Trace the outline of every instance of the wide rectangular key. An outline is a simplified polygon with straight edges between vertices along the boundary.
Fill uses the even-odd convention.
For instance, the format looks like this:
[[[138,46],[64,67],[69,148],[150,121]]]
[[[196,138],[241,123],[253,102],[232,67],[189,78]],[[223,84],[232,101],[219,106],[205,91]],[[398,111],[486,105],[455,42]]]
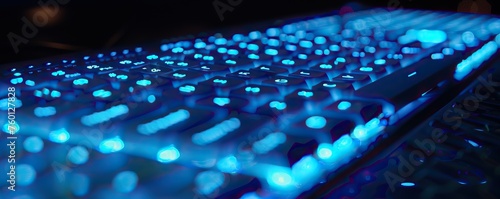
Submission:
[[[433,88],[442,81],[448,78],[452,78],[455,71],[456,66],[463,58],[457,54],[453,55],[447,56],[441,60],[432,60],[431,58],[427,58],[407,67],[401,69],[393,73],[367,85],[356,91],[354,95],[371,98],[379,98],[387,100],[395,106],[396,110],[401,108],[407,104],[421,97],[423,93]],[[376,90],[377,92],[372,92]]]

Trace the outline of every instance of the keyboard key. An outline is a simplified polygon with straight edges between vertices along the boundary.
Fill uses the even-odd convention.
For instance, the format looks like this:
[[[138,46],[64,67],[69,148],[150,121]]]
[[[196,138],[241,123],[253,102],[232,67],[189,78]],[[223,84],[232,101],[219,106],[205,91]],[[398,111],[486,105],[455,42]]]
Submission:
[[[274,75],[283,74],[288,73],[288,69],[280,67],[275,66],[261,65],[261,66],[254,68],[250,69],[253,70],[260,71],[268,73]]]
[[[152,65],[144,65],[144,66],[136,68],[130,69],[130,72],[133,73],[140,73],[150,75],[164,75],[173,71],[173,70],[169,68]]]
[[[207,85],[223,91],[229,91],[230,89],[238,87],[244,84],[245,83],[244,80],[238,78],[234,78],[217,76],[207,80],[199,83],[202,84]]]
[[[364,83],[371,81],[370,77],[368,75],[364,74],[363,74],[343,73],[338,76],[334,78],[333,77],[333,81],[337,81],[350,82],[355,83],[353,82]]]
[[[197,101],[197,105],[204,106],[215,107],[219,107],[226,108],[230,110],[243,110],[241,109],[249,104],[249,102],[247,99],[235,97],[227,97],[211,96],[199,100]]]
[[[358,115],[362,117],[361,118],[365,123],[369,121],[374,118],[376,118],[381,114],[382,114],[383,107],[381,104],[374,102],[369,102],[354,100],[340,100],[336,102],[325,108],[327,110],[332,110],[336,112],[337,113]]]
[[[174,72],[172,72],[161,76],[168,78],[173,82],[174,86],[175,87],[176,87],[182,84],[189,83],[193,83],[204,80],[205,78],[202,72],[195,71],[191,70],[178,70]]]
[[[354,91],[354,87],[353,87],[352,83],[347,82],[335,81],[323,81],[312,87],[314,88],[311,89],[315,90],[319,90],[336,91]]]

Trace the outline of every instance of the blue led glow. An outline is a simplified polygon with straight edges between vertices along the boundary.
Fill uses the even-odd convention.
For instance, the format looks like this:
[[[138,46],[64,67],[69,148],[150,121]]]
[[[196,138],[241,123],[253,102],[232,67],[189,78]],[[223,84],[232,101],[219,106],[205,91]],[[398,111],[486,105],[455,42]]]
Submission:
[[[290,171],[288,169],[282,168],[284,169],[276,169],[276,171],[269,172],[268,176],[267,177],[267,181],[271,187],[278,188],[282,188],[287,187],[293,183],[293,178]]]
[[[313,156],[309,155],[302,157],[299,161],[297,161],[292,167],[292,173],[293,177],[296,182],[301,184],[310,183],[312,179],[314,179],[320,175],[321,175],[320,171],[321,171],[320,165],[318,161]]]
[[[140,86],[147,86],[151,85],[151,81],[149,80],[140,80],[136,81],[136,84]]]
[[[270,46],[276,47],[280,46],[280,41],[275,39],[269,39],[268,44]]]
[[[181,47],[176,47],[172,49],[172,52],[175,53],[181,53],[185,50]]]
[[[500,34],[498,34],[495,38],[495,40],[498,46],[499,44],[500,46]]]
[[[444,48],[442,51],[443,54],[446,55],[453,55],[454,54],[454,50],[451,48]]]
[[[153,95],[149,95],[147,99],[148,102],[150,103],[154,103],[156,101],[156,97]]]
[[[475,36],[472,32],[468,31],[467,31],[463,33],[462,36],[462,40],[465,44],[469,44],[474,42],[475,40]]]
[[[279,145],[285,143],[286,139],[286,135],[285,134],[280,132],[275,132],[277,133],[273,133],[269,134],[265,137],[264,138],[253,143],[252,148],[253,151],[258,154],[263,154],[267,153],[275,148]]]
[[[23,145],[25,150],[31,153],[36,153],[40,152],[43,148],[44,147],[44,143],[42,139],[40,137],[34,136],[30,136],[24,140]]]
[[[304,48],[312,48],[313,44],[311,41],[310,41],[303,40],[299,42],[299,45]]]
[[[344,135],[339,138],[339,139],[335,141],[333,145],[334,149],[343,151],[346,150],[353,150],[354,148],[353,143],[353,139],[348,135]]]
[[[283,59],[281,63],[285,65],[294,65],[295,63],[295,61],[289,59],[285,59],[284,61]]]
[[[36,178],[37,173],[35,169],[30,165],[26,164],[20,164],[15,167],[16,171],[16,181],[17,185],[23,186],[27,186],[33,183]]]
[[[121,116],[126,114],[129,112],[129,108],[125,105],[117,105],[105,110],[100,112],[96,112],[86,116],[83,116],[81,119],[82,124],[86,125],[87,126],[91,126],[108,121],[113,118]]]
[[[259,93],[260,92],[260,88],[256,87],[246,87],[245,90],[246,92]]]
[[[89,81],[88,80],[84,78],[79,78],[81,79],[77,79],[73,81],[73,84],[77,86],[88,84]]]
[[[179,91],[185,93],[190,93],[195,91],[196,90],[194,86],[188,85],[184,86],[179,87]]]
[[[278,51],[275,49],[266,49],[265,52],[265,54],[272,56],[274,56],[278,54]]]
[[[227,52],[227,54],[232,55],[238,55],[239,51],[238,53],[238,50],[234,49],[229,49]]]
[[[176,147],[172,145],[170,145],[159,150],[157,154],[157,160],[162,163],[167,163],[172,162],[176,160],[180,157],[180,153]]]
[[[54,72],[52,72],[51,75],[54,76],[61,76],[66,74],[64,71],[60,70]]]
[[[154,60],[159,58],[157,55],[153,54],[149,55],[146,57],[148,60]]]
[[[53,90],[54,91],[51,91],[50,95],[52,96],[50,97],[56,98],[61,97],[61,93],[58,91]]]
[[[249,50],[257,51],[259,48],[259,46],[255,44],[248,44],[247,47],[248,51]]]
[[[186,74],[179,73],[175,73],[174,72],[173,77],[178,78],[182,78],[186,77]]]
[[[236,63],[236,61],[232,60],[226,60],[225,63],[233,65],[237,64]]]
[[[165,129],[175,124],[183,121],[189,118],[191,116],[190,115],[189,111],[182,109],[179,110],[171,113],[164,117],[157,119],[145,124],[142,124],[138,125],[137,129],[139,133],[147,135],[156,133],[160,130]]]
[[[215,39],[214,43],[217,45],[226,45],[227,43],[227,39],[223,38],[219,38]]]
[[[26,85],[31,86],[35,86],[35,82],[31,80],[27,80],[25,83]]]
[[[285,102],[284,102],[273,101],[269,103],[269,105],[272,109],[273,108],[280,110],[284,110],[287,106]]]
[[[431,55],[431,58],[435,60],[438,59],[443,59],[444,57],[445,56],[441,53],[435,53]]]
[[[321,85],[324,87],[330,88],[334,88],[338,85],[334,84],[324,83]]]
[[[111,96],[111,92],[109,91],[105,91],[107,90],[99,89],[101,90],[97,90],[93,92],[93,96],[99,98],[106,98],[110,96]]]
[[[227,82],[227,80],[216,79],[212,81],[215,83],[222,84],[226,84]]]
[[[67,159],[74,164],[81,165],[79,164],[83,164],[87,162],[89,157],[89,153],[86,148],[85,148],[81,146],[75,146],[69,150],[67,155]]]
[[[253,31],[249,33],[249,38],[253,40],[258,39],[261,37],[261,33],[258,31]]]
[[[343,101],[339,103],[337,108],[340,110],[346,110],[351,107],[351,103],[346,101]]]
[[[229,157],[225,157],[219,160],[216,165],[218,169],[222,172],[227,173],[235,173],[240,169],[240,165],[236,157],[234,156],[227,156]]]
[[[326,38],[322,36],[317,36],[319,37],[315,37],[314,40],[315,43],[321,45],[326,43]]]
[[[362,67],[358,70],[365,72],[372,72],[373,70],[373,68],[371,67]]]
[[[474,147],[480,147],[478,146],[480,145],[475,142],[471,140],[468,140],[466,141],[470,144]]]
[[[124,142],[122,141],[120,137],[116,136],[116,137],[111,138],[101,141],[101,143],[99,145],[99,150],[100,152],[105,154],[107,153],[111,153],[121,151],[125,146]]]
[[[228,49],[227,51],[227,48],[221,47],[217,49],[217,52],[221,53],[224,54],[222,53],[227,53]]]
[[[375,60],[374,63],[377,65],[384,65],[386,62],[386,60],[382,59],[377,59],[379,60]]]
[[[331,158],[334,152],[334,149],[332,144],[326,143],[321,143],[318,147],[316,153],[318,157],[318,158],[326,160]]]
[[[56,114],[56,110],[55,107],[50,106],[48,107],[38,107],[34,109],[34,112],[35,116],[40,117],[46,117],[51,116]]]
[[[228,98],[221,98],[217,97],[213,99],[213,103],[218,105],[220,106],[224,106],[230,103],[230,99]]]
[[[128,193],[132,191],[136,188],[138,182],[138,178],[137,174],[131,171],[124,171],[122,172],[121,172],[115,176],[112,183],[115,190],[122,193]]]
[[[459,63],[455,71],[454,78],[457,80],[461,80],[470,73],[474,69],[480,66],[484,61],[488,60],[491,56],[497,52],[498,48],[498,46],[496,42],[492,41],[490,41],[466,59]]]
[[[447,35],[444,31],[438,30],[419,30],[417,34],[417,38],[420,42],[425,43],[441,43],[447,40]]]
[[[11,82],[13,84],[19,84],[23,82],[24,81],[22,77],[20,77],[16,78],[11,79],[10,83]]]
[[[286,50],[291,51],[296,51],[297,50],[297,46],[289,44],[288,43],[285,47]]]
[[[52,130],[49,134],[49,138],[48,139],[53,142],[58,143],[64,143],[70,139],[70,135],[68,131],[64,128],[60,129],[57,130],[53,131]]]
[[[241,34],[234,34],[232,38],[233,40],[237,42],[243,40],[244,38],[245,37]]]
[[[243,42],[242,42],[237,45],[241,48],[242,48],[242,49],[247,47],[247,43]]]
[[[300,96],[308,98],[314,96],[314,93],[310,91],[299,91],[298,94],[298,96]]]
[[[408,187],[413,186],[415,186],[415,183],[411,182],[402,182],[401,185],[402,186]]]
[[[249,54],[248,57],[250,59],[259,59],[260,58],[259,55],[253,54]]]
[[[226,135],[231,132],[239,128],[241,124],[240,120],[237,118],[233,118],[226,120],[218,124],[213,127],[199,133],[194,134],[192,137],[192,142],[198,145],[204,145],[209,144],[218,140]]]
[[[312,116],[308,118],[305,123],[306,123],[306,126],[313,129],[320,129],[326,126],[326,122],[327,122],[325,118],[320,116]]]
[[[325,69],[331,69],[334,67],[330,64],[322,64],[321,63],[320,68]]]

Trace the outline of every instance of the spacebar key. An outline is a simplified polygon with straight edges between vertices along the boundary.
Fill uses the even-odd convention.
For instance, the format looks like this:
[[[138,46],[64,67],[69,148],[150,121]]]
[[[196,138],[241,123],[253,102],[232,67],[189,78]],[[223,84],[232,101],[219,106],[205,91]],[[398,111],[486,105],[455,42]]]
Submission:
[[[406,67],[361,88],[355,92],[355,95],[362,97],[383,99],[386,100],[394,105],[396,110],[398,110],[406,105],[422,96],[423,94],[436,86],[444,80],[448,80],[453,77],[457,64],[462,60],[460,55],[457,53],[453,55],[447,56],[439,60],[435,60],[428,58],[424,58],[424,59]]]

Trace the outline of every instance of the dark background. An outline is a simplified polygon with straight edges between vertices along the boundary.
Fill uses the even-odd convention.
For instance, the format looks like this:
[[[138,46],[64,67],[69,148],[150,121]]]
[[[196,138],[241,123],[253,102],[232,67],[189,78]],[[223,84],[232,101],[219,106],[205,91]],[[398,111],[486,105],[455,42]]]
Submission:
[[[147,0],[135,1],[113,0],[64,0],[70,2],[61,6],[55,17],[50,17],[47,25],[40,27],[34,38],[28,39],[28,44],[19,44],[19,51],[15,53],[7,36],[11,32],[22,36],[23,17],[30,19],[41,8],[36,1],[19,0],[0,3],[0,64],[40,58],[84,50],[93,50],[110,47],[134,44],[190,34],[197,33],[201,31],[229,27],[237,25],[318,12],[326,12],[343,8],[344,11],[349,10],[345,5],[355,10],[368,7],[393,7],[399,4],[398,8],[423,9],[499,14],[497,0],[374,0],[370,1],[324,0],[243,0],[236,6],[231,6],[233,10],[224,13],[224,21],[220,19],[213,4],[213,0],[196,1],[192,0]],[[230,6],[229,2],[238,0],[217,0]],[[49,0],[40,0],[44,3]]]

